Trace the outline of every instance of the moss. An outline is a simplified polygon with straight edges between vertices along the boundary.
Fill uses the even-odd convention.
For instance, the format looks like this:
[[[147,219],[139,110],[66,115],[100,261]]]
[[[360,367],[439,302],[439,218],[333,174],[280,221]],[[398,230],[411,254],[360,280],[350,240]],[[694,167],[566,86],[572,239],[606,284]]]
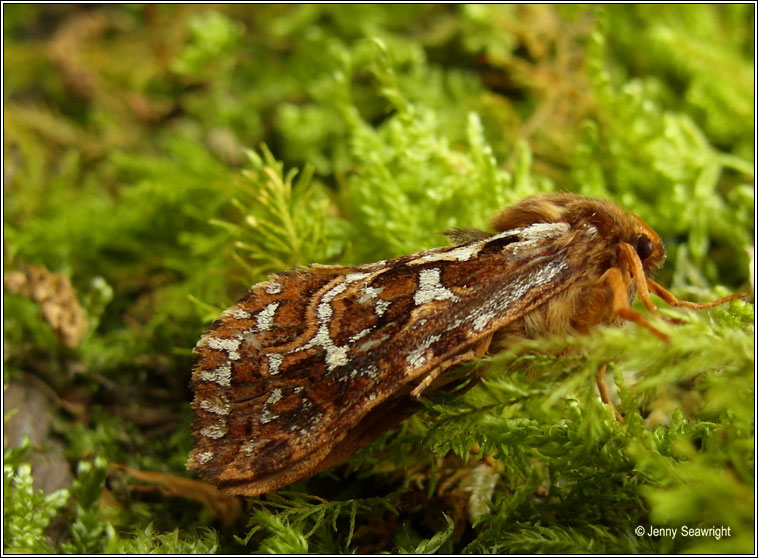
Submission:
[[[671,311],[687,323],[677,326],[655,322],[672,337],[668,345],[633,324],[576,338],[531,340],[467,367],[486,378],[462,397],[434,393],[418,413],[340,466],[260,499],[250,499],[239,523],[225,528],[197,504],[131,489],[108,472],[108,462],[183,476],[189,448],[191,347],[217,314],[268,273],[302,264],[369,262],[445,243],[438,232],[455,227],[483,227],[500,207],[529,195],[558,189],[609,198],[644,218],[665,240],[670,258],[658,280],[683,297],[702,301],[751,286],[753,234],[753,6],[414,6],[275,5],[57,6],[7,5],[4,10],[7,81],[5,111],[5,243],[7,268],[38,265],[69,276],[90,321],[87,335],[74,349],[60,346],[32,302],[10,293],[6,298],[6,380],[45,386],[59,409],[53,424],[77,477],[70,490],[45,496],[33,489],[24,451],[5,453],[5,550],[9,552],[431,552],[754,553],[754,329],[753,304],[738,302],[707,312]],[[682,528],[731,527],[730,536],[636,536],[635,527]],[[626,422],[620,424],[597,397],[593,379],[601,363]]]
[[[52,553],[54,549],[45,533],[46,529],[51,521],[66,503],[69,497],[68,491],[64,489],[55,491],[47,495],[34,488],[31,466],[23,460],[30,447],[26,444],[16,449],[12,449],[4,451],[3,502],[4,551],[15,553]]]

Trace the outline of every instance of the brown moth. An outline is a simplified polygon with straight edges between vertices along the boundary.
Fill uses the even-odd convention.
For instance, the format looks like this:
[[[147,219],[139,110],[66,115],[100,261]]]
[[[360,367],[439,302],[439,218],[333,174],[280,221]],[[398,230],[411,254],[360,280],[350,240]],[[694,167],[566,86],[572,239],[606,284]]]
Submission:
[[[497,234],[462,229],[447,234],[458,244],[360,266],[314,266],[272,275],[268,281],[254,286],[246,297],[224,312],[197,344],[198,361],[192,377],[195,445],[187,465],[229,493],[251,496],[269,492],[334,465],[402,419],[425,388],[437,389],[451,380],[447,368],[484,355],[491,346],[507,344],[513,338],[586,331],[598,324],[614,325],[630,319],[665,340],[665,335],[629,306],[638,295],[651,313],[657,314],[649,295],[651,291],[673,306],[702,309],[740,297],[736,294],[704,305],[679,300],[650,278],[666,259],[660,237],[635,216],[626,213],[610,202],[564,193],[531,197],[503,210],[492,222]]]

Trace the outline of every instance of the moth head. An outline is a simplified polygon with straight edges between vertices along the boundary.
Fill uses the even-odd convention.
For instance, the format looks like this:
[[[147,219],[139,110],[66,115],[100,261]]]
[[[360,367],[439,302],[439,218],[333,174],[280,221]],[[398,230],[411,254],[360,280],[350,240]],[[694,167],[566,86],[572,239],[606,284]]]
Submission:
[[[629,213],[633,224],[631,238],[625,239],[625,241],[633,246],[637,255],[641,262],[646,273],[652,272],[658,269],[663,265],[666,255],[664,246],[658,234],[645,224],[642,220],[632,213]]]
[[[499,232],[529,226],[536,223],[551,223],[566,222],[573,228],[594,227],[599,237],[613,245],[623,242],[632,246],[640,260],[646,273],[652,273],[662,266],[665,259],[665,250],[659,236],[638,217],[624,211],[610,201],[590,198],[571,193],[556,193],[529,197],[514,205],[505,208],[493,221],[493,228]]]

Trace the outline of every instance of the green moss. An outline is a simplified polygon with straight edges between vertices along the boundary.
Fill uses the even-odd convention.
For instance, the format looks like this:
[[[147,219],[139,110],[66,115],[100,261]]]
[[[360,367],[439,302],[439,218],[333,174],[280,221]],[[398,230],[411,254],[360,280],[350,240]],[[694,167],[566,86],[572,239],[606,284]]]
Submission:
[[[31,468],[28,463],[23,462],[23,458],[29,449],[28,445],[17,450],[6,450],[4,454],[3,485],[3,517],[4,551],[12,553],[51,553],[55,552],[45,533],[50,521],[58,514],[58,510],[66,504],[70,493],[66,490],[59,490],[47,495],[34,488]]]
[[[121,539],[112,551],[119,554],[213,554],[217,552],[219,548],[218,534],[214,531],[209,529],[193,530],[181,530],[177,529],[166,533],[156,533],[151,524],[146,527],[134,530],[131,537]]]
[[[334,5],[182,6],[5,6],[5,245],[8,269],[34,264],[69,275],[91,325],[79,347],[62,348],[32,302],[12,293],[5,298],[5,380],[49,385],[61,404],[53,425],[78,476],[70,490],[45,496],[32,488],[27,449],[5,453],[5,550],[9,552],[432,552],[754,553],[754,317],[752,303],[737,302],[707,312],[666,311],[686,321],[678,327],[655,321],[672,339],[668,345],[634,325],[596,331],[590,336],[528,341],[468,367],[486,379],[464,395],[431,394],[417,414],[338,467],[263,498],[251,499],[237,524],[223,528],[199,504],[131,491],[107,474],[107,462],[187,476],[183,465],[189,450],[191,347],[216,315],[267,273],[313,262],[350,264],[373,261],[446,243],[438,232],[455,227],[484,227],[498,208],[532,194],[563,189],[614,200],[646,220],[665,240],[670,257],[658,280],[680,296],[703,301],[751,286],[754,219],[753,6],[352,6]],[[729,536],[636,536],[636,527],[682,528],[731,527]],[[596,396],[595,374],[604,363],[624,424]],[[479,469],[482,452],[495,458],[495,467]],[[472,494],[477,513],[466,508]]]

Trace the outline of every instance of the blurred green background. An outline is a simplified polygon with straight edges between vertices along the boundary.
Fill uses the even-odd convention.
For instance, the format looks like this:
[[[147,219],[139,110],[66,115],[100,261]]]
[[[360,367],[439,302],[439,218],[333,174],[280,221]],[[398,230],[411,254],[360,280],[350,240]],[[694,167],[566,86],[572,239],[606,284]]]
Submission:
[[[572,344],[627,371],[649,371],[658,378],[619,394],[637,423],[614,425],[594,396],[591,365],[539,359],[502,375],[464,401],[448,401],[386,436],[345,465],[283,493],[247,502],[233,525],[211,505],[132,487],[134,483],[107,466],[115,464],[187,477],[183,463],[190,448],[191,348],[217,314],[271,272],[309,263],[366,263],[446,243],[438,232],[457,226],[484,227],[500,207],[534,193],[563,190],[608,198],[641,217],[664,237],[670,257],[658,280],[682,297],[705,299],[752,287],[754,212],[754,5],[73,5],[4,4],[4,222],[5,550],[23,552],[594,552],[753,552],[753,305],[736,303],[713,318],[701,317],[669,347],[615,332]],[[635,537],[634,525],[732,525],[731,537]],[[478,462],[468,462],[469,442],[478,442],[506,466],[493,479],[494,495],[471,488]],[[526,369],[545,365],[544,384],[528,383]],[[462,435],[460,448],[441,441],[450,431]],[[490,424],[513,435],[484,434]],[[471,501],[488,511],[472,514]]]

